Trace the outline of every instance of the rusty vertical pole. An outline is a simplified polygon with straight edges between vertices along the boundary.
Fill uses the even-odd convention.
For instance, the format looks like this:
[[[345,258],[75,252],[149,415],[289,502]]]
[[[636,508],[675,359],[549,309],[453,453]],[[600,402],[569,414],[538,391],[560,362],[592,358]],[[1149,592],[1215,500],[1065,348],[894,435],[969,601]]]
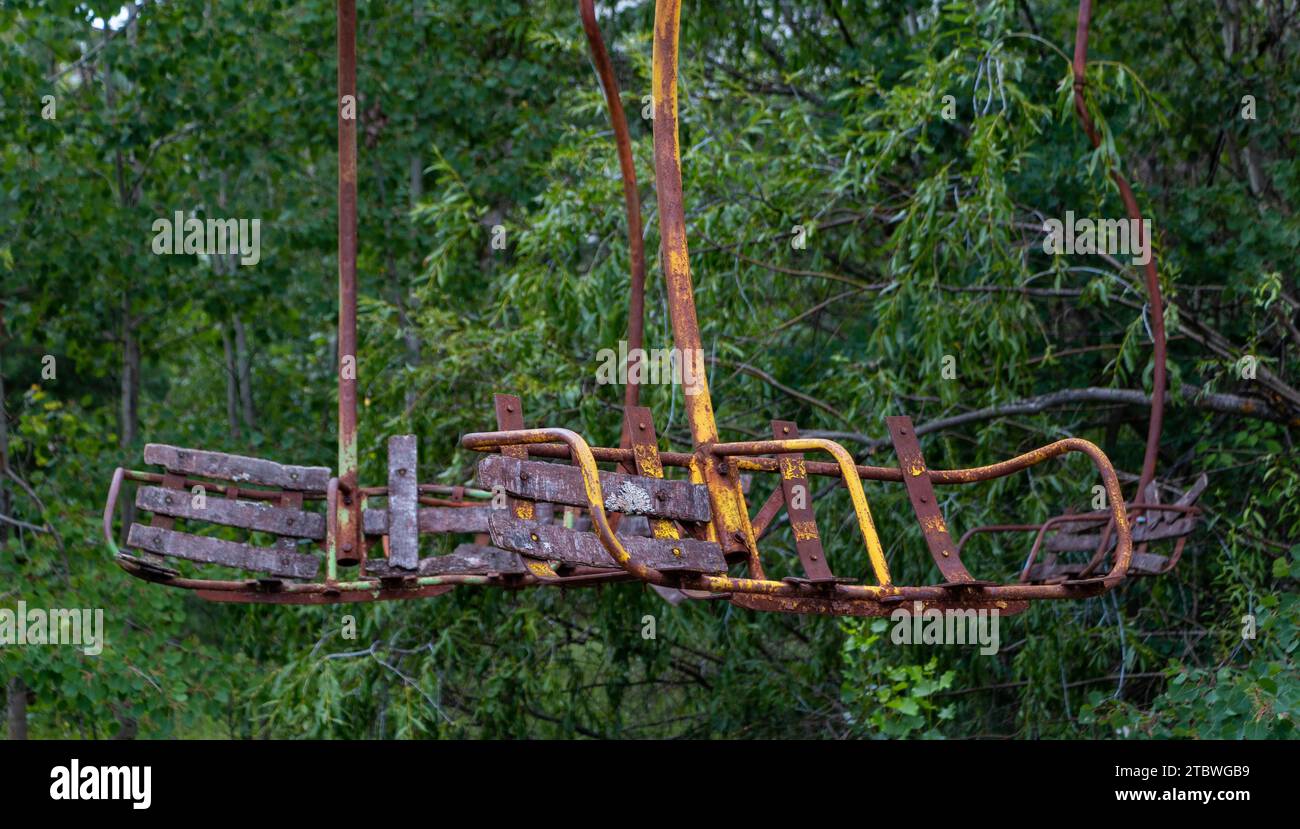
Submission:
[[[629,130],[613,65],[603,40],[596,17],[593,0],[579,0],[581,18],[588,41],[594,65],[603,90],[615,139],[623,186],[629,243],[630,273],[628,336],[627,382],[625,386],[625,411],[639,405],[639,384],[632,379],[643,347],[645,266],[645,258],[638,188]],[[630,448],[631,442],[625,433],[622,448]]]
[[[338,473],[340,492],[337,511],[336,556],[339,564],[354,565],[360,561],[360,499],[358,489],[357,419],[357,342],[356,319],[357,295],[356,271],[357,253],[356,30],[356,0],[337,0],[338,177],[339,357],[338,430]]]
[[[697,472],[708,486],[713,512],[711,533],[727,552],[746,552],[751,577],[762,579],[763,574],[735,463],[724,465],[707,450],[719,439],[705,372],[705,362],[695,305],[686,234],[678,125],[678,46],[680,27],[680,0],[657,0],[654,25],[652,86],[654,111],[653,124],[657,194],[661,232],[661,250],[675,347],[681,360],[685,409],[695,448]]]
[[[1144,271],[1148,299],[1150,331],[1153,344],[1153,391],[1144,458],[1134,503],[1144,503],[1147,485],[1154,479],[1162,430],[1167,381],[1167,346],[1163,315],[1163,302],[1152,239],[1146,240],[1150,253]],[[1091,13],[1091,0],[1080,0],[1078,12],[1073,62],[1073,85],[1075,110],[1091,144],[1100,147],[1101,138],[1087,110],[1085,98],[1087,54]],[[1137,222],[1137,232],[1147,232],[1134,193],[1127,179],[1117,167],[1109,171],[1118,188],[1129,218]]]

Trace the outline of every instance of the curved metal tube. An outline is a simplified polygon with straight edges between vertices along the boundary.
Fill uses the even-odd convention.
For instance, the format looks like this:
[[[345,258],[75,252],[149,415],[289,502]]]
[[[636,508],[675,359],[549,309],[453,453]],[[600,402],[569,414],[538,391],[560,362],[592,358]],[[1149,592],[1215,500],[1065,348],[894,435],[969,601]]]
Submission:
[[[113,514],[115,510],[121,487],[126,471],[123,467],[116,467],[110,484],[103,516],[103,532],[106,543],[115,558],[121,554],[113,537],[112,528]]]

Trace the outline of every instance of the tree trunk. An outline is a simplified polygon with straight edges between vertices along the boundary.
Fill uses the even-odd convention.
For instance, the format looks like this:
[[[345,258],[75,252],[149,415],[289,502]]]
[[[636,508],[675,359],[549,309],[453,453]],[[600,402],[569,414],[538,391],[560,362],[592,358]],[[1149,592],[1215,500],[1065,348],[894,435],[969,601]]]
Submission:
[[[238,372],[238,380],[243,420],[246,427],[250,433],[255,429],[255,413],[252,393],[250,359],[246,330],[241,318],[236,314],[233,318],[233,323],[235,338],[236,365]]]
[[[238,399],[236,361],[230,332],[224,324],[221,331],[225,361],[226,389],[226,406],[229,432],[233,440],[238,441],[241,437],[238,415]]]
[[[27,696],[28,690],[21,678],[16,676],[11,678],[7,688],[8,698],[7,710],[8,740],[24,740],[28,739],[27,720]]]

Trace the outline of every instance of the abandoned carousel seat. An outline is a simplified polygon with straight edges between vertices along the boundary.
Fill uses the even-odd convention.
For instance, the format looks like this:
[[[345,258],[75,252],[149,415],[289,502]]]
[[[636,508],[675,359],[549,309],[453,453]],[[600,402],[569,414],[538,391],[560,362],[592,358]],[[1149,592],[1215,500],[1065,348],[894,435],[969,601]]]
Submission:
[[[1020,580],[1027,583],[1049,583],[1089,577],[1114,550],[1115,540],[1108,513],[1061,514],[1038,526],[1033,546]],[[1142,503],[1127,503],[1126,509],[1131,518],[1133,543],[1139,546],[1134,550],[1129,576],[1158,576],[1170,572],[1179,562],[1189,535],[1194,529],[1200,511],[1196,504],[1208,484],[1208,478],[1202,473],[1187,491],[1181,493],[1173,504],[1160,504],[1158,482],[1148,483]],[[1149,552],[1148,545],[1158,541],[1175,542],[1168,556]],[[1066,561],[1064,553],[1092,553],[1088,561]],[[1036,561],[1040,549],[1044,552],[1042,561]]]
[[[665,479],[650,411],[642,406],[627,407],[625,415],[636,461],[632,473],[599,470],[590,448],[577,434],[561,429],[524,430],[519,398],[508,395],[495,395],[499,432],[466,435],[461,445],[482,451],[500,451],[478,462],[478,485],[507,495],[505,508],[490,510],[487,523],[493,546],[522,556],[530,573],[540,580],[564,582],[575,579],[625,580],[648,568],[666,574],[724,573],[727,563],[720,544],[704,539],[711,516],[709,494],[704,484]],[[547,508],[563,507],[567,522],[540,520]],[[529,459],[531,445],[533,453],[570,459],[572,464]],[[620,563],[610,549],[624,549],[630,561]],[[575,518],[573,508],[582,508],[587,515]]]
[[[259,458],[150,443],[144,449],[144,462],[163,468],[163,473],[129,473],[130,479],[147,484],[136,489],[135,507],[151,514],[149,523],[131,523],[125,545],[140,555],[119,554],[119,561],[130,571],[145,578],[175,576],[178,572],[162,564],[167,557],[220,566],[275,579],[312,580],[320,570],[321,556],[311,548],[322,546],[326,536],[326,515],[305,509],[306,502],[324,500],[330,479],[328,468],[286,465]],[[188,532],[190,525],[228,527],[271,536],[274,542],[269,546]],[[106,514],[106,532],[110,530],[112,507],[127,470],[117,470]],[[177,522],[183,522],[185,529],[178,529]]]

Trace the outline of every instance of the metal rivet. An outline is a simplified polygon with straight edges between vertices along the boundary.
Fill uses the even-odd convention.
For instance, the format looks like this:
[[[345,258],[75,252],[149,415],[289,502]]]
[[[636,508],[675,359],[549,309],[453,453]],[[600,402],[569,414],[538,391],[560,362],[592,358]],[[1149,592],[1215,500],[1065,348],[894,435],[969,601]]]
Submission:
[[[508,412],[514,412],[514,408],[513,405],[507,405],[506,410]]]
[[[404,468],[399,468],[397,471],[399,476],[405,476],[407,472],[408,471]]]
[[[680,548],[674,547],[672,550],[673,555],[677,557],[681,557],[682,553]]]
[[[290,475],[291,480],[298,480],[299,476],[300,475],[296,472],[291,472]]]
[[[790,431],[790,428],[787,426],[782,428],[782,432],[787,435]]]
[[[641,430],[645,430],[647,425],[643,422],[638,424],[638,428]]]
[[[164,500],[166,504],[172,504],[173,500],[172,496],[168,495],[169,496],[166,496]]]
[[[531,540],[535,542],[539,541],[539,536],[535,533],[531,533],[530,536]]]

